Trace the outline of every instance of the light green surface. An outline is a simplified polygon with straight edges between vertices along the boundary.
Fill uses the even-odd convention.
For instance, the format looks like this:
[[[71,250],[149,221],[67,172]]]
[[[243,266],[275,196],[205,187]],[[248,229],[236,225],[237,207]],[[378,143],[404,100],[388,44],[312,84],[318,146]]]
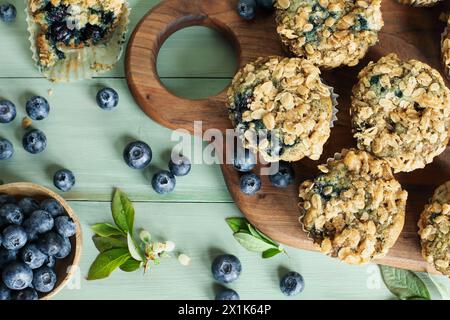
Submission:
[[[11,161],[0,162],[0,179],[5,182],[31,181],[51,188],[51,177],[56,168],[67,167],[76,173],[77,185],[73,192],[64,194],[83,223],[84,239],[80,279],[84,278],[97,253],[92,243],[88,225],[110,220],[109,200],[114,187],[121,187],[136,203],[136,225],[147,228],[154,236],[175,241],[178,249],[192,257],[192,266],[182,267],[175,258],[165,261],[145,276],[140,273],[127,274],[118,270],[109,280],[93,282],[81,281],[79,289],[66,288],[58,295],[58,299],[211,299],[214,295],[214,282],[210,274],[211,257],[220,252],[234,253],[241,259],[244,270],[242,278],[230,287],[237,289],[243,299],[283,299],[278,289],[279,273],[285,268],[300,271],[306,279],[306,290],[298,299],[388,299],[392,297],[379,280],[375,266],[352,267],[316,253],[289,248],[289,257],[279,256],[271,260],[263,260],[256,254],[247,252],[237,245],[224,221],[226,217],[240,215],[239,211],[232,202],[218,166],[195,165],[190,176],[178,180],[176,192],[168,196],[157,196],[149,186],[149,178],[156,168],[166,168],[171,147],[177,143],[170,141],[171,132],[146,117],[134,102],[127,89],[122,62],[110,73],[94,80],[65,85],[55,85],[42,78],[32,64],[23,12],[23,0],[16,0],[19,15],[16,23],[10,26],[0,23],[0,96],[14,101],[18,107],[18,117],[12,124],[0,125],[0,134],[13,142],[17,153]],[[226,86],[234,72],[233,50],[214,32],[200,28],[190,28],[178,33],[168,40],[161,51],[158,66],[159,74],[170,89],[180,95],[196,98],[218,92]],[[48,135],[49,147],[43,154],[35,156],[26,153],[21,146],[22,129],[20,121],[24,115],[24,103],[31,94],[39,94],[48,97],[52,107],[50,117],[34,124]],[[153,147],[154,159],[151,169],[144,172],[131,170],[122,162],[121,153],[127,141],[138,138],[146,141]],[[101,111],[95,104],[95,95],[98,88],[105,85],[115,88],[120,94],[120,107],[112,112]],[[131,0],[133,28],[140,17],[158,1],[142,0]],[[49,98],[46,91],[51,87],[54,93]]]

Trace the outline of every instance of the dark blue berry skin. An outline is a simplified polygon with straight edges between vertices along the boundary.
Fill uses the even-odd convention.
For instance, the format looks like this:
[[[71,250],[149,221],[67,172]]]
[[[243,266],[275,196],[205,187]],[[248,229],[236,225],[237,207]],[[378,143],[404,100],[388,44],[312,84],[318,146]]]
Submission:
[[[21,253],[20,253],[22,261],[26,264],[32,269],[36,269],[42,266],[43,266],[47,259],[47,255],[46,255],[38,249],[37,245],[36,245],[32,243],[28,243],[23,249],[22,247]]]
[[[140,141],[135,141],[128,144],[124,150],[123,155],[124,160],[127,165],[131,168],[136,169],[143,169],[147,167],[150,163],[152,159],[152,150],[150,146],[144,142]]]
[[[76,234],[76,224],[67,216],[60,216],[55,219],[55,221],[54,226],[56,231],[63,237],[69,238],[70,237]]]
[[[12,298],[12,294],[11,290],[2,283],[2,281],[0,281],[0,301],[11,300]]]
[[[24,226],[29,232],[34,233],[41,234],[45,233],[49,231],[53,228],[54,224],[54,219],[51,214],[43,210],[38,210],[34,212],[33,212],[31,216],[24,222]]]
[[[32,288],[26,288],[26,289],[16,292],[13,296],[13,300],[22,300],[26,301],[33,300],[38,300],[38,295],[37,291]]]
[[[0,207],[0,220],[1,218],[3,224],[12,224],[21,225],[23,221],[24,216],[22,211],[18,205],[14,204],[6,204]]]
[[[9,250],[5,248],[0,248],[0,269],[2,269],[9,263],[17,260],[18,251],[16,250]]]
[[[261,188],[261,181],[260,177],[253,173],[249,173],[242,175],[240,179],[240,188],[243,193],[247,195],[253,195],[257,193]]]
[[[171,159],[169,162],[169,169],[172,174],[176,176],[184,176],[188,175],[191,170],[192,166],[190,161],[187,157],[183,156],[180,156],[176,158],[178,159]]]
[[[50,111],[50,107],[48,101],[44,98],[40,96],[35,96],[33,97],[27,101],[26,106],[26,111],[28,115],[31,119],[39,121],[44,119],[48,117]]]
[[[295,173],[293,169],[291,164],[286,162],[281,161],[280,163],[279,161],[279,169],[277,173],[273,175],[270,175],[269,178],[270,182],[276,187],[281,188],[285,188],[287,187],[294,182],[295,178]]]
[[[13,121],[16,118],[17,114],[16,108],[14,104],[10,101],[6,100],[1,100],[0,103],[0,123],[9,123]]]
[[[19,262],[12,262],[3,269],[2,276],[3,283],[11,290],[22,290],[30,286],[32,282],[33,278],[33,272],[26,264]]]
[[[292,296],[297,295],[303,291],[305,286],[304,280],[303,278],[299,273],[295,272],[289,272],[281,279],[280,284],[280,288],[283,294],[287,296]]]
[[[16,203],[16,198],[15,200],[14,196],[8,195],[9,194],[0,193],[0,205],[6,204],[9,203]]]
[[[240,276],[242,269],[241,262],[237,257],[233,255],[226,254],[216,257],[212,264],[212,268],[211,268],[214,279],[222,283],[229,283],[236,280]]]
[[[53,256],[48,256],[46,261],[44,265],[50,268],[54,268],[56,264],[56,258]]]
[[[25,246],[28,237],[26,231],[20,226],[14,225],[10,225],[4,229],[2,233],[3,237],[3,244],[2,242],[3,247],[9,250],[17,250]]]
[[[240,298],[239,294],[235,291],[231,289],[224,289],[216,295],[215,300],[226,301],[233,301],[240,300]]]
[[[104,88],[98,92],[96,98],[98,106],[102,109],[107,110],[111,110],[118,106],[119,100],[119,96],[117,92],[114,89],[110,88]]]
[[[24,149],[28,152],[32,154],[37,154],[42,152],[46,149],[47,145],[47,140],[46,136],[42,131],[38,130],[35,129],[30,131],[25,134],[22,141]]]
[[[238,14],[243,18],[247,20],[250,20],[254,18],[256,14],[256,4],[255,0],[239,0],[237,7]]]
[[[239,148],[238,150],[235,150],[234,159],[233,163],[236,170],[240,172],[249,172],[255,168],[256,164],[256,157],[254,153],[248,149]]]
[[[7,23],[10,23],[14,21],[17,15],[17,11],[14,5],[13,5],[9,3],[5,3],[5,4],[0,5],[0,20],[1,20]]]
[[[33,275],[33,279],[32,283],[35,290],[39,292],[46,293],[52,291],[56,283],[57,279],[55,272],[50,268],[45,266],[38,269],[34,270]]]
[[[75,177],[72,171],[65,169],[64,169],[57,171],[54,175],[53,181],[55,186],[55,187],[64,192],[70,191],[74,186],[76,181]]]
[[[25,217],[29,217],[33,212],[39,210],[39,203],[34,199],[30,197],[26,197],[19,200],[18,205],[21,209]]]
[[[176,185],[176,179],[174,175],[170,172],[165,170],[162,170],[154,175],[152,179],[152,186],[155,191],[159,194],[166,194],[171,193],[174,189]]]
[[[63,20],[66,17],[67,13],[67,6],[61,5],[57,6],[53,6],[50,1],[45,8],[46,16],[47,21],[50,23],[58,22]]]
[[[64,239],[58,234],[54,232],[49,232],[39,237],[37,245],[38,245],[39,250],[40,250],[45,254],[49,256],[54,256],[59,253],[64,245]]]
[[[69,43],[72,36],[72,32],[68,27],[67,23],[65,22],[57,22],[53,24],[52,24],[50,28],[50,37],[56,42],[62,42],[66,44],[68,44]]]
[[[9,140],[2,138],[0,138],[0,161],[2,160],[6,160],[11,159],[14,153],[14,148],[12,144]]]
[[[256,2],[257,6],[265,10],[269,11],[273,11],[274,9],[274,4],[275,0],[256,0]]]
[[[64,209],[60,203],[54,199],[50,198],[51,199],[47,199],[41,202],[40,207],[42,210],[46,211],[51,214],[53,218],[54,218],[63,214],[64,213]]]
[[[60,237],[62,238],[62,243],[60,251],[53,256],[57,259],[63,259],[67,257],[71,252],[72,249],[71,244],[69,239],[64,237]]]

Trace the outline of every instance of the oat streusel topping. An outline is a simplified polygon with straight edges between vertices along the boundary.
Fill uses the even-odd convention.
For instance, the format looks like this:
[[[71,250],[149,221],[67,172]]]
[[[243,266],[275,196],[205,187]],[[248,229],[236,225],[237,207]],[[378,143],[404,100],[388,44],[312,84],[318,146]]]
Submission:
[[[444,33],[442,37],[441,46],[443,64],[445,69],[445,75],[449,80],[450,78],[450,27],[450,16],[447,12],[446,17],[447,15],[447,26]]]
[[[333,68],[343,65],[355,66],[366,53],[369,47],[378,42],[378,33],[384,25],[381,12],[381,0],[359,0],[355,1],[339,0],[276,0],[277,16],[277,30],[284,44],[294,55],[307,58],[317,65],[326,68]]]
[[[439,73],[426,64],[416,60],[402,61],[394,53],[382,58],[376,63],[372,62],[359,73],[359,82],[354,86],[350,114],[351,112],[354,136],[357,140],[359,148],[370,152],[376,156],[385,159],[391,165],[395,172],[407,172],[422,168],[445,150],[449,139],[450,131],[450,93]]]
[[[260,58],[254,62],[248,64],[236,74],[228,91],[228,103],[230,118],[242,139],[245,147],[260,152],[266,161],[273,162],[281,160],[288,161],[296,161],[306,157],[316,160],[320,158],[325,143],[330,135],[330,124],[333,114],[333,102],[332,89],[322,82],[320,76],[320,70],[309,61],[297,58],[287,58],[275,57]]]
[[[326,164],[318,167],[323,172],[313,181],[306,181],[301,184],[299,193],[301,213],[300,221],[308,234],[314,241],[322,253],[338,258],[349,264],[363,264],[385,255],[394,244],[403,228],[404,222],[407,193],[395,179],[387,162],[376,158],[364,151],[350,149],[338,154]]]
[[[430,204],[426,205],[418,223],[419,231],[419,235],[421,239],[422,249],[422,254],[426,261],[433,265],[441,273],[450,277],[450,197],[450,181],[448,181],[436,189],[432,198]]]
[[[397,0],[399,3],[412,5],[415,6],[432,6],[444,0]]]

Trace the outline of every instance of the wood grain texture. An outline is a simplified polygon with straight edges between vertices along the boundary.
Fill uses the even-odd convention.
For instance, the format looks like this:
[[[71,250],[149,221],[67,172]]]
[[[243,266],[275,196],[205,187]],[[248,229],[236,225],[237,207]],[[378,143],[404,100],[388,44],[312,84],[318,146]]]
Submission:
[[[182,128],[193,132],[193,121],[203,120],[203,129],[215,128],[223,131],[232,126],[227,119],[224,92],[205,100],[195,101],[176,97],[169,93],[161,83],[156,72],[156,59],[160,46],[169,35],[181,28],[193,25],[202,25],[216,28],[232,40],[239,52],[240,66],[258,57],[273,54],[283,54],[271,16],[263,16],[249,23],[239,18],[235,12],[236,1],[166,0],[149,12],[136,29],[130,40],[126,60],[126,72],[129,86],[136,101],[147,115],[167,127],[174,129]],[[351,131],[349,112],[351,89],[355,82],[360,69],[368,63],[392,52],[396,53],[403,59],[418,59],[441,71],[439,41],[443,26],[438,19],[442,6],[431,9],[418,9],[401,5],[393,1],[383,1],[384,28],[380,34],[380,43],[372,48],[364,60],[356,68],[342,68],[322,73],[326,82],[335,87],[335,91],[340,95],[338,121],[326,146],[322,158],[316,163],[306,160],[296,163],[297,182],[285,191],[271,187],[267,177],[263,177],[263,188],[256,197],[245,197],[239,190],[239,176],[231,166],[224,165],[222,169],[229,189],[236,203],[249,220],[264,232],[280,242],[304,249],[313,249],[312,243],[300,229],[298,224],[297,189],[300,182],[317,174],[316,166],[344,148],[356,146]],[[409,194],[405,227],[400,237],[388,256],[376,262],[418,271],[434,271],[421,257],[416,224],[420,213],[435,188],[443,182],[450,179],[450,150],[448,149],[425,169],[406,174],[396,175]],[[170,108],[160,108],[169,101]]]

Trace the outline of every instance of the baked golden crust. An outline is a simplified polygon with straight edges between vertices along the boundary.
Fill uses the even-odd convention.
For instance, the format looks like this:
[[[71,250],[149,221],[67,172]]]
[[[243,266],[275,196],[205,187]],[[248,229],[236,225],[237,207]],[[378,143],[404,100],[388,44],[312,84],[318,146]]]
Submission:
[[[300,220],[304,228],[322,253],[338,258],[349,264],[364,264],[376,258],[383,257],[395,243],[402,229],[404,224],[407,193],[393,176],[390,166],[386,161],[376,158],[364,151],[350,149],[336,155],[334,159],[330,159],[327,164],[318,167],[323,172],[314,181],[306,181],[301,184],[299,191],[301,215]]]
[[[438,271],[447,276],[450,277],[450,197],[450,181],[448,181],[437,188],[429,204],[425,206],[425,208],[421,215],[418,225],[422,248],[422,254],[425,260],[434,266]]]

